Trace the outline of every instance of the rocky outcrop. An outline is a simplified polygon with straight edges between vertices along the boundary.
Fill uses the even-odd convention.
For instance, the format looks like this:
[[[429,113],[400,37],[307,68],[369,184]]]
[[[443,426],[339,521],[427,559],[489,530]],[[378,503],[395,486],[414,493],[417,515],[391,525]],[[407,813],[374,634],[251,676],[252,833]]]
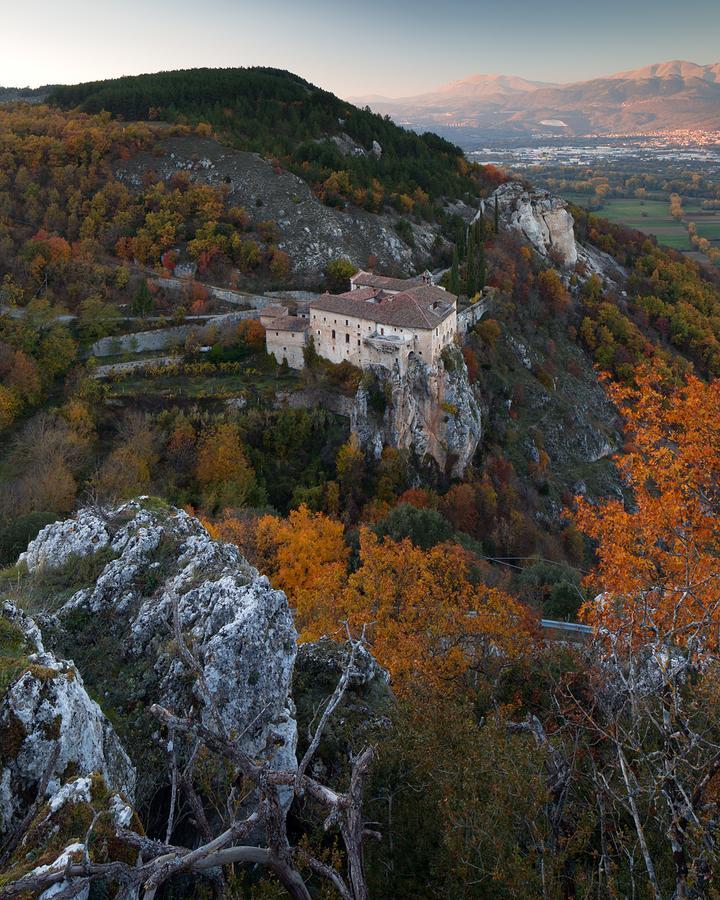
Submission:
[[[573,219],[564,200],[543,190],[528,190],[519,182],[509,182],[498,187],[491,197],[482,202],[481,209],[486,221],[493,222],[495,203],[497,203],[500,227],[520,232],[538,253],[567,268],[572,268],[577,262],[578,254],[573,227]]]
[[[133,866],[137,864],[138,852],[136,846],[126,840],[129,832],[135,832],[139,840],[143,833],[142,826],[135,812],[124,796],[110,788],[99,773],[89,776],[77,776],[70,779],[46,802],[41,805],[5,865],[3,875],[10,882],[25,877],[55,876],[55,881],[37,896],[42,900],[46,900],[64,891],[70,896],[84,900],[90,896],[90,884],[68,875],[66,869],[69,864],[81,863],[87,858],[91,863],[100,864],[123,862]],[[117,891],[110,894],[121,900],[136,900],[139,891],[134,886],[113,885]],[[107,896],[103,892],[93,892],[93,896]]]
[[[215,542],[197,519],[158,501],[140,499],[111,510],[81,510],[72,519],[44,527],[22,558],[31,573],[57,571],[68,564],[68,546],[73,554],[81,554],[85,538],[100,563],[89,584],[69,596],[42,624],[47,637],[62,652],[73,657],[96,694],[103,696],[139,773],[138,801],[145,804],[166,778],[166,764],[157,741],[157,723],[148,712],[154,702],[182,715],[196,709],[207,726],[215,725],[218,714],[228,733],[243,733],[243,748],[255,758],[269,758],[275,766],[291,770],[295,765],[296,726],[289,692],[296,647],[296,634],[286,597],[246,562],[234,545]],[[176,614],[182,640],[198,661],[199,672],[192,672],[178,649],[174,625]]]
[[[381,158],[382,154],[382,148],[377,140],[373,140],[371,149],[369,151],[361,145],[346,133],[333,136],[329,139],[338,147],[343,156],[354,157],[373,157],[377,159]]]
[[[101,776],[105,784],[132,802],[135,785],[135,771],[114,730],[95,701],[89,697],[80,674],[74,664],[45,651],[40,632],[35,623],[9,602],[5,602],[0,613],[0,779],[0,835],[10,830],[26,813],[48,773],[45,794],[54,808],[58,803],[57,798],[65,788],[60,786],[71,775],[89,776],[92,772]]]
[[[591,244],[577,246],[579,267],[583,281],[594,275],[599,277],[606,288],[615,289],[626,283],[628,273],[613,257]]]
[[[434,465],[442,475],[451,478],[460,478],[471,462],[481,438],[482,420],[480,408],[469,379],[466,365],[459,349],[454,347],[445,349],[442,359],[432,367],[412,357],[405,373],[376,366],[368,369],[357,392],[351,418],[351,427],[362,447],[376,458],[380,457],[384,445],[411,451],[418,466]]]
[[[201,719],[208,729],[225,733],[254,760],[291,773],[296,767],[296,697],[305,736],[317,726],[317,710],[335,689],[352,648],[323,639],[297,652],[295,631],[286,598],[243,559],[235,546],[215,541],[198,520],[157,500],[144,498],[110,509],[88,509],[43,528],[24,554],[13,577],[13,594],[50,612],[37,617],[44,629],[7,600],[0,609],[0,864],[6,884],[21,879],[35,897],[112,895],[122,900],[138,900],[138,886],[116,866],[92,890],[70,866],[78,863],[123,864],[135,873],[149,839],[166,833],[171,808],[171,838],[190,848],[197,844],[196,819],[169,803],[172,762],[181,768],[192,758],[196,788],[205,799],[206,827],[226,827],[213,816],[215,798],[233,797],[250,809],[258,798],[210,752],[206,753],[180,728],[168,734],[147,711],[156,702],[176,713]],[[347,776],[348,759],[387,727],[394,702],[387,673],[362,646],[357,648],[345,695],[325,729],[311,769],[314,774]],[[129,755],[98,705],[88,696],[79,669],[128,745]],[[50,644],[71,649],[79,667],[44,648]],[[265,842],[264,825],[242,839]],[[294,790],[288,785],[279,796],[289,809]]]

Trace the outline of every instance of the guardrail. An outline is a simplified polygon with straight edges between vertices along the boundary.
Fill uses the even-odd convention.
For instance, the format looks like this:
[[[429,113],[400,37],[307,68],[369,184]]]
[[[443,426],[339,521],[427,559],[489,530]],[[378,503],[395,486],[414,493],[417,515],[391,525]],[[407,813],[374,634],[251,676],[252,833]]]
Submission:
[[[578,642],[588,639],[592,636],[594,629],[590,626],[578,623],[569,622],[545,619],[541,619],[540,624],[544,631],[553,632],[560,632],[566,640],[570,640]]]

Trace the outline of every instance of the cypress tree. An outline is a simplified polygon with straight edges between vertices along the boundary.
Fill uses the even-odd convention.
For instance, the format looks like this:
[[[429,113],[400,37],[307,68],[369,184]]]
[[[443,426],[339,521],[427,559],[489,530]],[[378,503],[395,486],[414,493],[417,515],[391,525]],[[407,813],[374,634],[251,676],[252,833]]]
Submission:
[[[473,227],[473,239],[476,246],[480,247],[483,241],[484,237],[484,221],[479,219],[474,222]]]
[[[152,313],[154,309],[154,301],[150,293],[147,282],[145,278],[141,278],[138,282],[135,291],[132,306],[132,310],[133,314],[144,318]]]
[[[455,246],[453,252],[452,264],[450,273],[449,286],[449,291],[457,296],[460,292],[459,265],[459,260],[457,246]]]
[[[482,241],[477,244],[477,261],[476,265],[477,271],[477,282],[478,290],[481,291],[485,287],[486,279],[486,266],[485,249]]]
[[[466,267],[466,293],[469,300],[478,292],[477,263],[477,249],[474,241],[470,241],[468,249],[468,255]]]

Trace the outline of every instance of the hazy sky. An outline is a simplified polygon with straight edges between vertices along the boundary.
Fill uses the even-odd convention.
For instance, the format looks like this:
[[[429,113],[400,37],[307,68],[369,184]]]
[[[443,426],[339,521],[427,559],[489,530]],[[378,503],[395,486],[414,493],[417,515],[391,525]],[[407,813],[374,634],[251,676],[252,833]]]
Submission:
[[[720,62],[720,0],[518,0],[366,0],[362,3],[327,0],[111,0],[0,0],[0,85],[18,86],[76,82],[120,75],[199,66],[269,65],[289,69],[343,96],[378,94],[396,96],[418,93],[473,73],[501,73],[548,81],[580,80],[671,59],[685,59],[700,63]]]

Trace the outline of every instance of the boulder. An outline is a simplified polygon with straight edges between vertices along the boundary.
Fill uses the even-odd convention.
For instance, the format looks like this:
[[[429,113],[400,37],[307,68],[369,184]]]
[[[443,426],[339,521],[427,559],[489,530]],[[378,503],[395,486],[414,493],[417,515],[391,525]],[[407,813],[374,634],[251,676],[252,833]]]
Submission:
[[[108,545],[110,537],[105,520],[93,510],[87,509],[78,517],[61,522],[52,523],[43,528],[20,557],[19,562],[25,564],[31,573],[46,566],[56,569],[61,567],[72,557],[79,558],[94,554]]]
[[[579,256],[574,234],[574,221],[564,200],[543,190],[528,190],[520,182],[508,182],[498,187],[491,197],[481,202],[481,210],[473,221],[477,220],[482,213],[487,223],[493,221],[496,202],[500,227],[520,232],[538,253],[567,268],[574,267]]]
[[[359,647],[356,652],[350,678],[343,698],[324,730],[317,755],[312,764],[312,773],[320,779],[334,780],[347,771],[348,759],[370,743],[375,743],[379,735],[389,728],[395,705],[388,672],[379,665],[367,649]],[[333,693],[348,661],[350,645],[325,638],[299,646],[293,679],[293,698],[296,704],[301,740],[301,750],[305,749],[318,722],[318,712]]]

